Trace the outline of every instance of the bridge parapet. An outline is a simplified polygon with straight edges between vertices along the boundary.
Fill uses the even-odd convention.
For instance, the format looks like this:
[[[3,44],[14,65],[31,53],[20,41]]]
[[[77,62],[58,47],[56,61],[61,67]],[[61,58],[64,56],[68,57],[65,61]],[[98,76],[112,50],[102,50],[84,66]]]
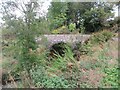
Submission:
[[[49,47],[54,44],[61,42],[75,44],[73,43],[79,42],[83,42],[89,38],[90,36],[91,35],[87,35],[75,34],[63,34],[59,35],[44,35],[37,38],[37,42],[40,44],[41,43],[47,42],[47,44]],[[46,38],[46,40],[43,40],[41,39]]]

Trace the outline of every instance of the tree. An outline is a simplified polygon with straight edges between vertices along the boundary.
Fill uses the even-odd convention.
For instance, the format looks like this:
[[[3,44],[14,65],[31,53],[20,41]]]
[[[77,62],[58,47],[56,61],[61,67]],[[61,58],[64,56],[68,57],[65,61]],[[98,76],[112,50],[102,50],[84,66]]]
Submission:
[[[67,2],[68,8],[66,12],[67,16],[67,24],[68,26],[70,22],[71,23],[72,21],[72,23],[76,23],[76,28],[80,28],[80,23],[78,23],[78,20],[80,22],[80,19],[81,21],[83,14],[87,11],[85,10],[90,10],[94,5],[96,3],[92,2],[69,2],[68,3]]]
[[[50,28],[53,29],[57,28],[65,24],[66,18],[67,2],[51,2],[51,7],[50,5],[48,12],[49,10],[48,15],[48,19],[50,22]]]
[[[86,32],[94,32],[99,30],[103,28],[103,26],[104,28],[107,21],[107,19],[112,18],[113,17],[113,13],[111,13],[112,9],[113,6],[110,4],[108,3],[99,3],[101,4],[97,4],[96,7],[91,8],[91,10],[87,10],[84,14],[83,16],[84,20],[85,20],[84,25],[86,29]],[[110,5],[112,6],[110,7],[109,8]]]
[[[110,12],[114,9],[113,8],[114,3],[106,3],[90,2],[52,2],[51,7],[49,9],[49,13],[53,13],[52,14],[48,14],[52,17],[50,21],[54,22],[53,23],[52,27],[55,28],[57,28],[62,25],[66,25],[69,26],[69,24],[74,23],[76,24],[76,30],[77,28],[80,29],[85,29],[86,32],[92,32],[97,31],[103,27],[104,27],[105,24],[107,20],[108,19],[113,17],[113,14]],[[64,15],[65,19],[63,17],[62,20],[61,19],[61,14],[61,13],[65,13],[63,14],[62,15]],[[61,22],[60,22],[59,21],[63,21]],[[58,24],[58,22],[60,23]]]
[[[18,63],[20,63],[22,68],[25,67],[29,72],[29,70],[31,66],[34,61],[35,60],[36,60],[35,56],[32,56],[30,53],[31,50],[35,50],[37,47],[36,41],[35,40],[35,36],[36,38],[38,31],[37,33],[38,28],[38,24],[37,20],[38,21],[36,17],[37,17],[37,11],[36,13],[37,7],[39,7],[40,6],[38,2],[32,2],[31,0],[25,4],[24,2],[19,3],[18,1],[8,1],[4,3],[3,3],[2,7],[3,5],[3,15],[4,13],[3,20],[4,20],[6,25],[9,29],[13,29],[15,32],[17,40],[17,45],[15,46],[19,47],[19,50],[16,56],[19,61],[21,61]],[[17,17],[14,12],[15,10],[19,10],[22,14],[22,16],[21,17]]]

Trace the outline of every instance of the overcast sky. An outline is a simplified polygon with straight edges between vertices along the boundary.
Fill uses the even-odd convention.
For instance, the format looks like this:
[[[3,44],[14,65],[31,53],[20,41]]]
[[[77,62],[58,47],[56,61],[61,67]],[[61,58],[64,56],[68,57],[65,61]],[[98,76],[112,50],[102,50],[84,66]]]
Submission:
[[[47,10],[49,8],[50,3],[52,0],[39,0],[40,2],[44,2],[42,6],[40,9],[41,12],[43,12],[43,13],[41,13],[42,15],[46,15],[46,13],[49,11]],[[22,14],[20,13],[20,11],[16,10],[14,13],[16,13],[16,15],[19,17],[19,16],[21,16]],[[8,1],[8,0],[0,0],[0,8],[1,8],[1,3],[4,2]],[[2,14],[0,13],[0,23],[4,22],[2,21]],[[18,0],[18,1],[24,1],[25,4],[27,1],[29,1],[29,0]],[[15,0],[11,0],[11,1],[15,1]],[[10,1],[10,0],[9,0]]]
[[[39,0],[40,2],[44,2],[42,7],[41,10],[41,11],[45,12],[42,14],[44,15],[49,11],[47,10],[50,4],[50,2],[53,0]],[[116,17],[118,16],[118,7],[114,7],[115,18]],[[21,16],[21,13],[18,11],[16,11],[14,12],[18,15],[16,16]],[[3,22],[1,18],[2,16],[1,12],[0,15],[0,23],[2,23]],[[0,0],[0,5],[3,1],[4,2],[9,0]],[[25,2],[26,1],[30,1],[28,0],[23,0]],[[10,0],[13,1],[15,0]],[[1,4],[0,6],[1,8]],[[22,1],[22,0],[21,0],[21,1]]]

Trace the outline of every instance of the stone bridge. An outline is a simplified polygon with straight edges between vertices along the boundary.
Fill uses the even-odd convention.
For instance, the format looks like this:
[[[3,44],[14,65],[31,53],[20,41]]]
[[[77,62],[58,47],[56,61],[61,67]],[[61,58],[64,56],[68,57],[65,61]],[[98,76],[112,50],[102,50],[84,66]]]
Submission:
[[[76,34],[59,34],[57,35],[43,35],[39,37],[36,38],[37,43],[40,44],[44,44],[48,46],[49,47],[50,47],[55,44],[62,42],[67,43],[69,43],[74,46],[74,44],[78,42],[82,42],[82,43],[90,37],[90,35],[86,35]]]

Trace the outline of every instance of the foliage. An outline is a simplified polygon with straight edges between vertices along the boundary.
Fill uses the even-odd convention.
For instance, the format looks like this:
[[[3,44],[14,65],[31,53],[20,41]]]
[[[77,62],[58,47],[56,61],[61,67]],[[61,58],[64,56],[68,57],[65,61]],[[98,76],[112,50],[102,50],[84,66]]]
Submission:
[[[42,83],[43,78],[44,80],[45,74],[45,68],[41,66],[37,67],[39,66],[37,66],[33,67],[30,71],[30,75],[32,79],[34,84],[38,87],[42,87],[43,86]]]
[[[72,51],[71,47],[66,45],[65,48],[66,48],[65,51],[65,56],[69,58],[70,60],[74,60],[74,56],[73,58],[74,55]]]
[[[57,29],[56,29],[52,31],[52,34],[59,34],[61,32]]]
[[[118,66],[114,66],[113,68],[106,68],[105,67],[104,72],[106,75],[103,79],[103,82],[102,82],[104,86],[111,86],[115,88],[118,88],[118,70],[119,70]]]
[[[76,26],[75,23],[70,23],[69,28],[69,29],[71,32],[75,30]]]
[[[42,17],[38,17],[40,18],[35,20],[36,24],[35,22],[36,26],[35,25],[36,29],[37,33],[38,31],[38,35],[46,34],[50,34],[51,32],[50,33],[50,28],[49,27],[50,23],[47,19],[46,21],[46,18]]]
[[[66,47],[65,48],[66,44],[67,43],[61,42],[58,43],[53,45],[50,49],[50,53],[54,54],[52,55],[57,55],[64,56]]]
[[[43,85],[44,83],[44,87],[49,88],[68,88],[70,86],[68,81],[61,77],[55,76],[57,77],[52,77],[46,80],[45,78]]]
[[[49,67],[48,71],[51,71],[55,73],[57,70],[65,71],[67,68],[67,60],[64,58],[58,55],[57,54],[57,58],[52,60],[51,65],[53,66]]]
[[[84,14],[84,18],[85,20],[84,24],[86,28],[86,32],[95,32],[101,29],[102,29],[102,28],[106,22],[105,21],[107,17],[108,19],[111,15],[112,18],[112,14],[110,12],[106,12],[104,7],[100,7],[98,8],[91,8],[91,10],[90,11],[86,11]]]
[[[115,17],[115,21],[118,21],[116,22],[119,26],[120,22],[120,17],[119,15],[116,19]]]
[[[58,28],[53,30],[52,33],[53,34],[68,34],[69,32],[69,31],[67,27],[68,26],[63,26]]]
[[[38,32],[39,27],[38,26],[42,24],[38,22],[40,21],[38,20],[37,20],[36,16],[38,12],[36,12],[36,9],[40,6],[37,1],[35,2],[29,1],[31,2],[27,2],[27,4],[21,3],[20,2],[19,6],[17,1],[8,1],[4,3],[3,4],[3,13],[5,13],[4,17],[3,15],[3,19],[5,22],[6,26],[8,26],[8,29],[13,29],[15,31],[16,41],[15,45],[13,46],[15,51],[14,51],[16,59],[20,61],[19,62],[21,65],[21,69],[24,68],[26,68],[28,72],[29,71],[34,61],[35,63],[38,59],[36,53],[34,53],[32,52],[38,48],[37,44],[35,40],[35,37],[41,32]],[[22,18],[20,17],[15,17],[17,16],[13,14],[15,13],[10,13],[13,12],[15,10],[20,10],[23,14]],[[9,7],[9,8],[6,7],[10,6]],[[23,7],[25,8],[20,8]]]
[[[104,49],[101,51],[100,52],[98,56],[98,62],[100,63],[101,67],[101,73],[102,71],[105,75],[101,81],[101,85],[103,85],[100,87],[104,87],[102,86],[107,87],[118,88],[119,84],[118,86],[118,79],[119,71],[118,73],[119,69],[118,64],[116,62],[117,60],[110,56],[108,56],[105,54],[112,51],[109,49],[112,49],[108,47],[108,43],[107,43]],[[116,63],[110,63],[111,60],[115,62]]]
[[[51,19],[52,18],[56,17],[62,13],[65,14],[67,8],[66,3],[67,2],[51,2],[51,7],[50,5],[48,15]]]
[[[80,22],[80,18],[82,18],[83,14],[87,11],[85,10],[90,10],[91,8],[91,6],[92,8],[95,3],[91,2],[68,2],[67,5],[68,8],[66,12],[67,16],[67,25],[69,25],[71,23],[75,23],[77,28],[79,28],[79,26],[81,23]]]
[[[80,41],[79,43],[76,43],[76,45],[75,48],[73,50],[77,54],[77,53],[81,55],[88,54],[90,55],[92,51],[90,48],[91,48],[91,44],[88,43],[86,44],[86,43],[84,43],[82,44]],[[78,52],[75,51],[77,50]],[[79,52],[79,53],[78,53]]]
[[[3,19],[5,22],[6,27],[5,27],[4,31],[4,35],[8,35],[8,37],[15,35],[13,39],[14,40],[3,40],[2,42],[3,54],[5,57],[9,62],[3,64],[3,68],[8,68],[13,78],[20,78],[22,82],[26,83],[25,79],[22,81],[22,78],[30,78],[30,83],[34,83],[35,87],[44,88],[73,88],[79,86],[77,85],[81,85],[80,87],[90,87],[87,82],[82,81],[81,76],[85,76],[81,74],[81,70],[85,70],[84,71],[97,68],[99,67],[104,68],[103,72],[107,74],[105,78],[103,78],[103,85],[106,86],[114,86],[114,87],[118,86],[117,82],[118,76],[118,69],[120,69],[116,66],[112,68],[108,68],[108,63],[107,61],[111,59],[111,57],[107,57],[105,53],[108,49],[103,50],[98,56],[96,61],[92,63],[92,60],[86,61],[88,62],[81,60],[80,62],[80,66],[78,61],[76,61],[76,57],[74,54],[78,55],[78,58],[81,59],[79,56],[83,55],[87,55],[91,54],[92,50],[91,49],[94,44],[100,44],[107,41],[112,38],[113,34],[113,33],[106,30],[100,32],[93,35],[88,43],[83,43],[81,42],[75,45],[77,46],[72,50],[72,48],[67,45],[62,44],[58,44],[50,55],[53,55],[52,59],[49,55],[48,56],[49,52],[47,48],[46,49],[47,41],[45,38],[41,40],[42,41],[37,43],[41,44],[38,46],[35,39],[38,35],[45,33],[50,33],[48,27],[50,24],[51,29],[55,29],[52,32],[53,34],[70,33],[69,31],[74,32],[76,28],[80,28],[81,33],[84,33],[85,30],[89,31],[91,31],[87,29],[93,28],[92,31],[96,31],[103,26],[107,18],[112,16],[110,11],[111,11],[112,4],[109,8],[108,6],[110,6],[105,4],[88,3],[84,3],[85,5],[84,6],[82,2],[77,3],[65,2],[67,3],[58,2],[54,2],[50,3],[52,4],[50,8],[49,9],[48,18],[36,18],[37,16],[37,7],[39,6],[37,2],[33,2],[31,1],[26,4],[25,4],[19,8],[18,2],[14,1],[16,2],[8,2],[3,5],[4,10],[3,12],[4,14]],[[19,10],[17,9],[22,9],[23,17],[15,17],[17,16],[10,12],[12,12],[15,10]],[[3,73],[5,77],[2,78],[4,79],[10,79]],[[16,62],[12,61],[13,57],[14,58]],[[86,6],[86,9],[82,8]],[[28,75],[23,76],[27,73]],[[94,7],[96,6],[97,8]]]
[[[107,24],[107,19],[111,18],[113,17],[113,13],[110,11],[113,11],[112,6],[113,8],[114,3],[105,3],[99,2],[101,3],[93,2],[52,2],[50,7],[48,11],[49,11],[48,16],[48,18],[51,22],[51,29],[54,29],[59,27],[63,25],[70,26],[70,29],[72,31],[76,29],[80,29],[82,33],[84,32],[88,33],[91,32],[95,32],[102,29],[104,26],[105,28],[106,22]],[[71,25],[71,27],[70,24],[73,23],[75,24],[75,26]],[[82,20],[83,20],[85,21],[81,23]],[[64,14],[64,18],[63,16]]]
[[[114,33],[111,32],[107,30],[104,30],[98,33],[93,34],[93,35],[90,39],[90,43],[93,44],[97,44],[101,43],[106,42],[114,36]]]
[[[85,32],[84,21],[85,20],[82,20],[80,26],[80,33],[84,34],[83,33]]]
[[[31,76],[36,87],[40,87],[53,88],[63,88],[76,87],[75,82],[74,80],[70,82],[66,79],[65,80],[64,76],[61,74],[67,71],[69,69],[70,69],[68,65],[68,63],[73,63],[74,67],[76,68],[75,64],[74,66],[75,63],[72,50],[71,49],[71,48],[65,45],[65,54],[64,56],[60,56],[60,55],[56,53],[55,56],[56,54],[56,58],[52,58],[52,60],[48,63],[48,67],[46,63],[46,66],[42,65],[43,66],[38,66],[39,64],[38,65],[33,67],[34,68],[30,70]]]
[[[110,20],[107,22],[107,26],[105,27],[109,28],[112,32],[118,32],[119,30],[119,28],[118,28],[120,24],[120,17],[118,16],[119,17],[115,17],[114,20]]]
[[[75,64],[75,60],[73,56],[74,55],[71,49],[68,45],[64,45],[60,44],[63,45],[60,47],[64,47],[63,51],[61,52],[65,52],[61,54],[63,55],[59,54],[61,53],[56,51],[54,54],[56,57],[56,58],[53,57],[51,61],[52,61],[51,64],[53,66],[49,67],[50,72],[51,71],[52,71],[56,72],[57,70],[66,71],[67,70],[67,66],[68,62],[70,62],[74,64]]]
[[[48,88],[66,88],[70,87],[70,86],[69,82],[62,77],[56,76],[52,76],[52,77],[47,75],[47,73],[45,73],[45,69],[44,68],[39,66],[39,68],[37,65],[37,67],[31,70],[31,76],[36,87],[40,87],[43,88],[41,87]]]
[[[51,31],[53,29],[55,29],[59,27],[64,25],[66,18],[66,13],[65,13],[67,8],[66,3],[67,2],[51,2],[51,6],[49,8],[47,16],[48,16],[48,20],[50,21],[50,27]]]
[[[54,29],[55,28],[62,26],[66,19],[66,14],[61,13],[61,14],[56,17],[54,17],[53,22]]]

